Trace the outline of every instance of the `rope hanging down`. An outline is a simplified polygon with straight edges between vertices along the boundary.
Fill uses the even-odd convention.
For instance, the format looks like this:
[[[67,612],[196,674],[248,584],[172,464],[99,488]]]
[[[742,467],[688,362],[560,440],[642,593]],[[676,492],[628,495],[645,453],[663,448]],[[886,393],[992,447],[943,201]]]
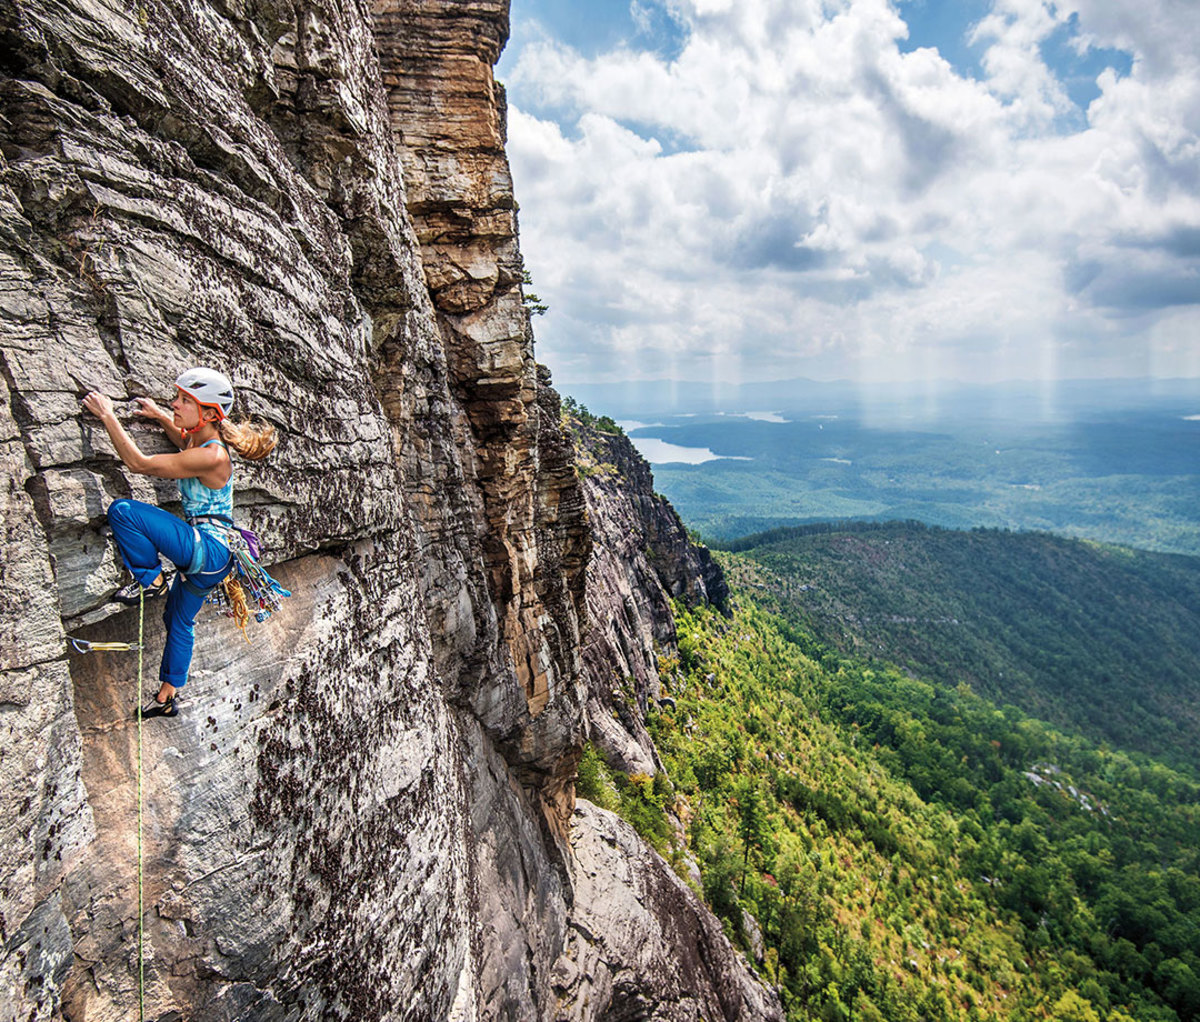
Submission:
[[[139,593],[139,631],[137,647],[138,659],[137,687],[137,849],[138,913],[138,949],[139,967],[138,984],[139,1006],[139,1022],[145,1021],[144,989],[144,917],[143,850],[143,760],[142,737],[142,693],[144,622],[144,588]]]
[[[144,590],[139,590],[139,618],[137,643],[113,642],[93,642],[68,636],[68,641],[76,652],[83,654],[102,651],[121,652],[137,651],[138,657],[136,700],[137,714],[137,853],[138,917],[138,976],[139,1022],[145,1022],[144,943],[144,882],[143,859],[143,764],[142,699],[144,636]]]

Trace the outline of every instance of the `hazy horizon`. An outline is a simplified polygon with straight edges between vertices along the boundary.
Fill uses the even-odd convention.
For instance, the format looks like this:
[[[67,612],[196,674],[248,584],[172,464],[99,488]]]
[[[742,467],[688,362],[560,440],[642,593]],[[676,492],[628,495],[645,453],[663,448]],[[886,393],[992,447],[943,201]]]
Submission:
[[[1200,377],[1062,379],[1045,381],[1013,380],[991,382],[931,381],[866,382],[849,380],[820,381],[801,377],[734,384],[698,381],[640,380],[565,384],[553,381],[556,390],[588,407],[594,414],[641,420],[651,415],[785,413],[815,415],[826,412],[894,423],[904,419],[926,421],[947,418],[1005,418],[1048,421],[1074,418],[1096,412],[1112,413],[1150,409],[1186,416],[1200,414]]]
[[[599,386],[618,387],[633,384],[643,385],[666,384],[697,386],[739,387],[761,384],[802,383],[872,387],[901,386],[924,386],[930,384],[946,387],[1037,386],[1068,386],[1074,384],[1131,383],[1200,383],[1200,373],[1188,376],[1166,375],[1125,376],[1121,375],[1040,378],[1016,376],[992,380],[972,380],[953,377],[918,377],[882,380],[835,377],[792,376],[782,380],[774,376],[761,379],[744,379],[734,383],[723,383],[700,379],[653,377],[639,377],[600,381],[583,379],[562,381],[554,377],[553,386],[561,391],[572,386]]]

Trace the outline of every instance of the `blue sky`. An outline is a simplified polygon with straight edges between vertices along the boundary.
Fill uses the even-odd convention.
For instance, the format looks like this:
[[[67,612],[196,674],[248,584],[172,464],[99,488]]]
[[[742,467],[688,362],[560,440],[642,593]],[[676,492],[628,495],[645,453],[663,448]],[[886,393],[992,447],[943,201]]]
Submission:
[[[669,59],[676,58],[687,40],[687,27],[663,5],[649,2],[632,4],[627,0],[514,0],[512,7],[512,39],[496,70],[502,80],[527,42],[544,32],[588,58],[619,47],[650,50]],[[984,43],[969,41],[972,28],[992,9],[991,0],[901,0],[896,8],[908,27],[908,38],[898,46],[904,52],[931,46],[962,75],[981,78]],[[1122,76],[1130,73],[1133,54],[1114,48],[1089,48],[1081,54],[1071,43],[1080,39],[1078,13],[1070,15],[1041,48],[1044,59],[1067,88],[1072,100],[1081,111],[1100,94],[1095,81],[1105,67],[1114,67]]]
[[[575,0],[513,0],[511,7],[511,35],[509,44],[497,67],[497,76],[503,79],[508,69],[514,66],[517,55],[525,45],[543,32],[588,58],[623,45],[651,49],[671,59],[677,56],[686,38],[686,27],[670,14],[662,4],[643,3],[635,7],[627,0],[590,0],[586,4]],[[635,21],[634,10],[642,12],[641,21]]]
[[[745,381],[805,375],[820,378],[986,379],[1200,374],[1200,23],[1189,0],[706,0],[569,2],[565,0],[513,0],[511,41],[496,70],[510,93],[509,146],[527,263],[550,314],[537,321],[538,355],[563,383],[642,378]]]

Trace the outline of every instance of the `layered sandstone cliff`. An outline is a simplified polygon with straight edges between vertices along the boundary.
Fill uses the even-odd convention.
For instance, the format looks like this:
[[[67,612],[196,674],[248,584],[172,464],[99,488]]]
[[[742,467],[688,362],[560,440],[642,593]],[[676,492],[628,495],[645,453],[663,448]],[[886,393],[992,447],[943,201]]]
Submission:
[[[25,0],[0,6],[0,443],[4,464],[0,591],[0,1019],[128,1019],[137,1006],[136,783],[145,778],[146,1017],[160,1019],[454,1019],[621,1018],[770,1017],[778,1008],[716,931],[684,922],[705,912],[632,834],[610,842],[611,902],[659,906],[637,924],[599,912],[579,852],[616,824],[598,810],[573,813],[572,783],[597,661],[586,657],[588,560],[605,515],[588,516],[555,395],[536,365],[521,299],[514,205],[503,148],[504,105],[490,72],[508,31],[503,0],[146,1],[131,5]],[[274,572],[295,594],[247,646],[228,620],[201,612],[194,666],[177,718],[148,723],[140,759],[129,711],[138,693],[137,660],[128,653],[67,657],[64,636],[134,640],[139,615],[106,602],[121,578],[103,511],[119,495],[177,507],[173,486],[128,475],[79,398],[96,387],[127,408],[134,395],[164,396],[183,365],[221,365],[237,382],[240,408],[275,423],[284,441],[267,462],[238,466],[237,514],[264,536]],[[163,630],[153,604],[146,615],[146,690],[152,690]],[[679,957],[698,962],[683,997],[663,968]],[[144,448],[163,440],[132,422]]]

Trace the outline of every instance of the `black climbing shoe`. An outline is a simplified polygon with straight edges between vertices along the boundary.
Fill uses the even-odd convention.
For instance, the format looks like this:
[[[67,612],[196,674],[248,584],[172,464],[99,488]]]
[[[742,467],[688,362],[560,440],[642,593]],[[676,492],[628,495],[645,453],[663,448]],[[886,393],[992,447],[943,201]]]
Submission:
[[[176,716],[179,712],[176,703],[176,697],[172,696],[164,702],[160,702],[156,699],[152,699],[146,706],[141,709],[141,717],[144,719],[161,716],[170,717]],[[135,719],[138,713],[135,711]]]
[[[162,581],[155,585],[143,587],[139,581],[135,579],[114,593],[110,600],[120,603],[138,605],[140,597],[149,600],[166,595],[170,587],[170,577],[163,572]],[[138,595],[141,590],[143,595]]]

